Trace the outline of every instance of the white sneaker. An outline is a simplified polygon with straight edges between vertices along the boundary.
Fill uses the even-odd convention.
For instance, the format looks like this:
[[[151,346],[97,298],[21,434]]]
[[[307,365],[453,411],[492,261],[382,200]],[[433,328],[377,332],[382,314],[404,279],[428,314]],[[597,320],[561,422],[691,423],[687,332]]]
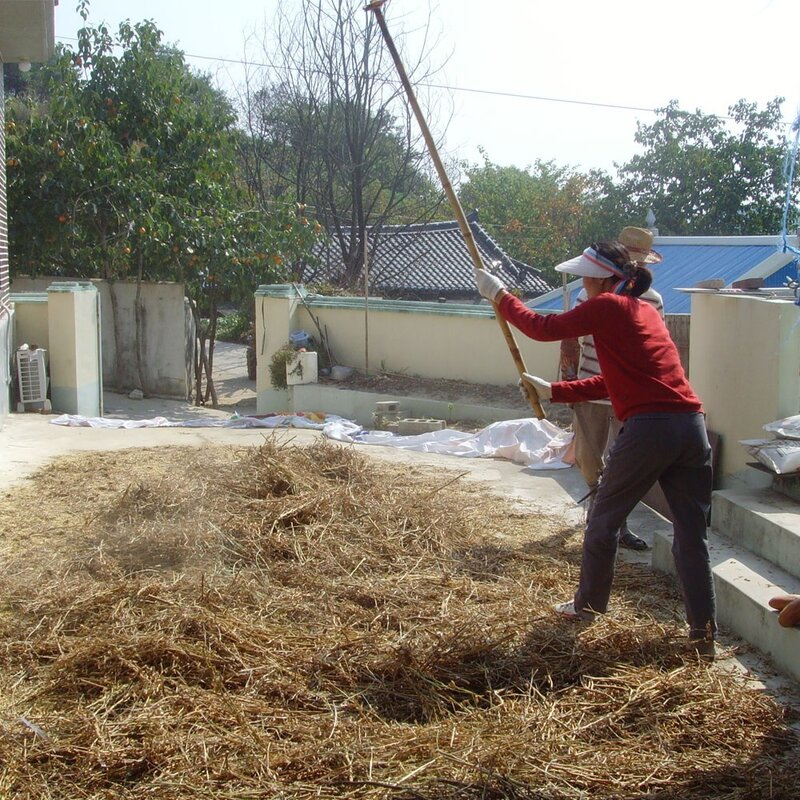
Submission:
[[[553,605],[554,610],[560,615],[568,619],[578,621],[592,622],[597,614],[587,609],[576,609],[572,600],[568,602],[560,603]]]

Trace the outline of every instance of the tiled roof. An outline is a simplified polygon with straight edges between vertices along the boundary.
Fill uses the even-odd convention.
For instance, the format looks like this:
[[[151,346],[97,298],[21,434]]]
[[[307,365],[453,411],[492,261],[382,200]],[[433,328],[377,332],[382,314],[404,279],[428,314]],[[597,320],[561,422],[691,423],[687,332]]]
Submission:
[[[654,288],[663,296],[666,314],[689,313],[691,309],[691,295],[675,289],[693,287],[700,281],[713,278],[720,278],[729,286],[749,273],[778,252],[778,237],[759,236],[755,237],[697,237],[693,242],[691,237],[656,237],[654,247],[663,257],[663,262],[652,267]],[[527,305],[538,310],[563,310],[563,293],[559,290]],[[793,274],[797,271],[791,266],[777,268],[765,277],[763,285],[771,287],[783,285],[788,270]]]
[[[446,296],[478,296],[473,277],[473,263],[457,221],[448,221],[426,224],[382,227],[377,234],[371,233],[372,259],[370,266],[371,284],[375,290],[394,295],[427,297]],[[467,216],[474,239],[484,264],[489,265],[495,262],[495,273],[510,288],[520,288],[526,297],[535,297],[553,289],[537,269],[510,258],[478,223],[477,212],[473,212]],[[322,280],[333,281],[342,270],[340,253],[337,248],[322,245],[315,253],[321,264],[315,274],[304,276],[306,281]]]

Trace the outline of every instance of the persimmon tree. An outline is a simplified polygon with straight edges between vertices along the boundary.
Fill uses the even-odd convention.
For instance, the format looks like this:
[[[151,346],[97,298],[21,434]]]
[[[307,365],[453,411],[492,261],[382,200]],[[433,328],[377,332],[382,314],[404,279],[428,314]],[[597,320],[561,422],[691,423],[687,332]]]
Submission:
[[[283,278],[286,264],[311,247],[316,233],[301,209],[292,204],[275,203],[269,210],[254,207],[237,177],[235,116],[227,99],[213,88],[207,78],[190,72],[181,52],[162,43],[162,34],[152,22],[122,23],[115,36],[104,26],[82,28],[76,49],[60,46],[51,62],[34,72],[25,90],[7,99],[6,134],[11,272],[107,279],[112,287],[117,279],[183,281],[198,331],[195,402],[217,402],[211,378],[217,304],[222,297],[245,297],[259,283]],[[89,5],[83,1],[78,7],[86,21]],[[137,339],[141,309],[137,290]],[[138,387],[146,391],[141,367]]]

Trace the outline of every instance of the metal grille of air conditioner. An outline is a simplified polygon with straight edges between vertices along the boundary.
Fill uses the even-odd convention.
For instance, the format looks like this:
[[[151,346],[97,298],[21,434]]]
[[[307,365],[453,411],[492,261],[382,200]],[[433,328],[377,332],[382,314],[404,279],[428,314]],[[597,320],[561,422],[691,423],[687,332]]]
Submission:
[[[16,355],[17,359],[18,381],[20,397],[22,403],[42,402],[46,400],[47,392],[47,381],[45,359],[46,350],[39,348],[34,350],[24,349],[18,349]]]

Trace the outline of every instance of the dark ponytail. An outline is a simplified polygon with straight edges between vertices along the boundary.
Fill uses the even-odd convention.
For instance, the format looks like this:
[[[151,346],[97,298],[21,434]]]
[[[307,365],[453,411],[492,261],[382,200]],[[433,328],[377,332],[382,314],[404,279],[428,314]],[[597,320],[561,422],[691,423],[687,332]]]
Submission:
[[[641,264],[633,262],[631,273],[628,282],[621,293],[635,297],[639,297],[647,291],[651,286],[653,277],[650,269]]]
[[[603,241],[592,246],[599,254],[613,262],[622,270],[626,277],[626,282],[620,294],[639,297],[649,289],[652,283],[652,273],[648,267],[631,260],[627,247],[616,241]]]

